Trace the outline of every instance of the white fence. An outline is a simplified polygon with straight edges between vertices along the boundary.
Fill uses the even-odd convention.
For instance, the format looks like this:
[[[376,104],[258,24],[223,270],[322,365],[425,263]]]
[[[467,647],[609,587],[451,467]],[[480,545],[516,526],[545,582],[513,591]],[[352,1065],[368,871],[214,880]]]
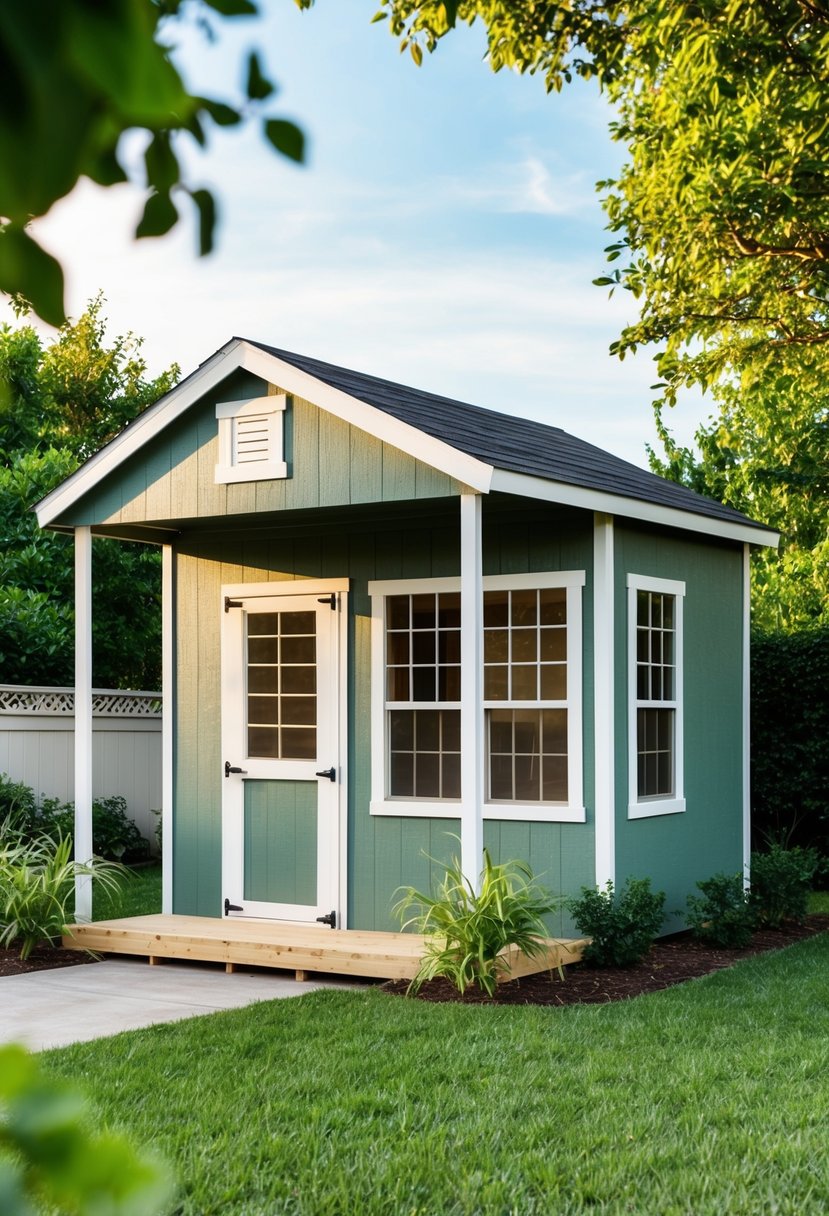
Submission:
[[[154,843],[157,818],[151,813],[162,806],[162,703],[160,693],[110,690],[93,690],[93,797],[124,796],[128,813],[144,836]],[[74,801],[74,689],[0,685],[0,772],[31,787],[36,795]]]

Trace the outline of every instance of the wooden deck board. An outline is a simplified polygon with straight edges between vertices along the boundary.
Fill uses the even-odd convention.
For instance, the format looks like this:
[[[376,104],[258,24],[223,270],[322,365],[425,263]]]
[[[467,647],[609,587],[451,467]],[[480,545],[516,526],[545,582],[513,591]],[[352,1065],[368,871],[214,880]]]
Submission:
[[[414,976],[427,939],[415,934],[356,930],[336,930],[310,925],[248,919],[225,919],[170,915],[151,915],[72,925],[63,939],[63,945],[70,949],[143,956],[154,962],[164,958],[222,963],[227,968],[236,965],[249,965],[293,971],[299,976],[309,973],[338,974],[377,979],[409,979]],[[510,979],[578,961],[584,942],[549,938],[546,956],[530,959],[512,950],[510,958]]]

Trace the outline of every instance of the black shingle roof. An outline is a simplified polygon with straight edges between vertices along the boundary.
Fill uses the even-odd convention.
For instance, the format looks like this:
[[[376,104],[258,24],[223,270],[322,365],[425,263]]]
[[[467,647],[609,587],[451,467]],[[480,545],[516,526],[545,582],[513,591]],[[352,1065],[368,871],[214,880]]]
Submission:
[[[440,396],[245,339],[255,346],[330,385],[495,468],[616,495],[732,523],[761,528],[765,527],[734,509],[631,464],[555,427]]]

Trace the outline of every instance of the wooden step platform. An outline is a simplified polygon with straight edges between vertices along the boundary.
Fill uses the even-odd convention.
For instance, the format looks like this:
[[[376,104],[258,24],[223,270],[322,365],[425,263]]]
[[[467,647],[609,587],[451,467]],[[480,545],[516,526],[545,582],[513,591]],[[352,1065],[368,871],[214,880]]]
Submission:
[[[321,926],[240,918],[227,919],[159,914],[72,925],[62,939],[65,948],[108,954],[126,954],[147,957],[151,965],[165,959],[195,960],[223,963],[229,972],[236,965],[251,965],[293,971],[298,979],[305,979],[310,972],[383,979],[412,979],[424,950],[425,939],[417,934],[352,930],[333,930]],[[548,939],[546,956],[530,959],[514,950],[510,954],[509,978],[532,974],[579,960],[585,942]]]

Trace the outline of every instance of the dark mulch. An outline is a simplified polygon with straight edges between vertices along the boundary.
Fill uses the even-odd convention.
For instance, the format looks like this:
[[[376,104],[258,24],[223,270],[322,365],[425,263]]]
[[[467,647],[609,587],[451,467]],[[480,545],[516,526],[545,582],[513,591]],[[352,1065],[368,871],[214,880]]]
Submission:
[[[0,977],[17,975],[25,973],[90,963],[98,961],[96,958],[82,951],[73,951],[54,946],[42,945],[34,949],[26,961],[21,961],[18,950],[10,949],[0,949]]]
[[[744,959],[772,950],[776,950],[829,930],[829,915],[812,915],[801,925],[788,925],[780,930],[764,930],[754,933],[750,946],[738,950],[713,947],[697,941],[686,933],[656,942],[642,962],[630,968],[595,969],[581,962],[565,966],[565,981],[561,980],[557,972],[537,974],[499,985],[493,999],[475,989],[468,990],[462,997],[446,979],[428,980],[417,993],[417,999],[436,1002],[461,1002],[471,1004],[525,1004],[550,1006],[607,1003],[661,990],[730,966]],[[383,990],[396,995],[406,995],[407,983],[402,981],[383,984]]]

